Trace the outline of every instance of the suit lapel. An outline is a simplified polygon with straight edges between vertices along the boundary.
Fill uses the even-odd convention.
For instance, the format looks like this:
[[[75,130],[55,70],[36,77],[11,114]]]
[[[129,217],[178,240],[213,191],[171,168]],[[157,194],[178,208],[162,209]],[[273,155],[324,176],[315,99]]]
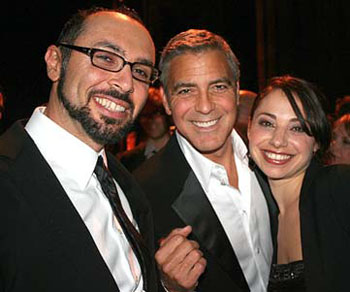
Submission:
[[[193,229],[193,233],[198,240],[201,246],[205,247],[219,263],[221,266],[240,287],[244,287],[244,290],[249,290],[248,286],[236,256],[227,236],[222,226],[193,171],[191,171],[188,176],[187,180],[185,182],[181,193],[171,206],[186,225],[191,225]]]
[[[23,197],[23,204],[26,204],[33,213],[33,220],[37,221],[42,230],[41,234],[49,244],[47,246],[47,250],[42,252],[49,254],[55,259],[55,263],[63,266],[67,266],[72,273],[67,273],[67,283],[74,282],[77,275],[93,275],[96,282],[102,284],[104,288],[103,291],[116,291],[117,286],[108,268],[100,254],[91,235],[83,221],[51,169],[21,125],[17,124],[13,128],[6,142],[7,145],[13,146],[8,154],[11,159],[15,158],[15,162],[11,166],[11,171],[22,191]],[[68,279],[70,275],[73,279]]]

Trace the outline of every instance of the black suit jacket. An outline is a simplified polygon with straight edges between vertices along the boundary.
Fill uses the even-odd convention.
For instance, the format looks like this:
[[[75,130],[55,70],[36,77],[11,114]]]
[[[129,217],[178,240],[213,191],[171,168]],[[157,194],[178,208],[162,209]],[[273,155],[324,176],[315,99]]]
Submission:
[[[301,236],[303,258],[305,266],[305,273],[307,292],[340,292],[349,291],[350,238],[350,166],[330,166],[324,167],[315,160],[313,160],[306,173],[302,186],[299,205],[300,214]],[[267,199],[270,213],[275,254],[274,255],[274,262],[276,262],[278,219],[279,210],[265,181],[265,195]]]
[[[150,201],[153,211],[155,226],[155,238],[156,242],[163,237],[167,236],[172,229],[189,225],[193,226],[192,238],[198,242],[201,250],[207,260],[207,267],[205,272],[201,277],[196,291],[201,292],[226,291],[234,292],[237,291],[249,291],[249,288],[239,264],[234,251],[225,232],[193,171],[187,162],[180,148],[174,135],[162,150],[139,167],[134,173]]]
[[[134,148],[128,151],[124,152],[119,155],[120,162],[131,172],[135,170],[138,167],[146,160],[145,151],[146,143],[143,142],[138,145]]]
[[[119,291],[117,286],[95,243],[83,221],[49,166],[33,142],[20,123],[15,123],[0,139],[0,291],[48,291],[52,292],[73,291],[114,291]],[[130,175],[116,160],[108,156],[110,170],[126,194],[132,210],[141,232],[150,250],[150,254],[147,258],[147,263],[150,273],[148,279],[149,291],[156,291],[157,287],[153,256],[154,251],[152,221],[150,209],[139,188]]]

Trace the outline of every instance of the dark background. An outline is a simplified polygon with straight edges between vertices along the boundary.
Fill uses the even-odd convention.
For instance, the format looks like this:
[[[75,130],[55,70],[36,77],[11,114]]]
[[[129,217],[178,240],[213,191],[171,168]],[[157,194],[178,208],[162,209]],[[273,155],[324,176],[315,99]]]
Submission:
[[[159,53],[170,37],[180,32],[192,28],[205,28],[221,35],[226,39],[241,62],[241,88],[256,91],[263,86],[269,77],[288,73],[316,83],[329,98],[331,106],[337,97],[350,93],[350,5],[348,0],[204,0],[124,0],[125,4],[137,10],[150,30]],[[5,123],[6,127],[16,119],[29,117],[34,107],[47,101],[50,85],[45,72],[44,54],[47,47],[56,40],[60,30],[67,18],[78,9],[96,5],[111,7],[118,1],[86,1],[81,0],[59,1],[12,1],[1,7],[0,30],[0,84],[5,88],[6,100]]]

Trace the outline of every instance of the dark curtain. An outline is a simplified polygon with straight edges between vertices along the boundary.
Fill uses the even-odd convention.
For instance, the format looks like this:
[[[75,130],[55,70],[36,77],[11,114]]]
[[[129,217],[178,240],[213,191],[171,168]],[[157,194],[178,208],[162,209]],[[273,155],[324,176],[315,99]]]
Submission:
[[[349,86],[350,50],[350,2],[346,0],[293,0],[289,1],[271,0],[256,0],[258,40],[259,85],[263,86],[267,78],[275,75],[290,74],[316,83],[331,101],[345,94],[349,94],[350,90]]]

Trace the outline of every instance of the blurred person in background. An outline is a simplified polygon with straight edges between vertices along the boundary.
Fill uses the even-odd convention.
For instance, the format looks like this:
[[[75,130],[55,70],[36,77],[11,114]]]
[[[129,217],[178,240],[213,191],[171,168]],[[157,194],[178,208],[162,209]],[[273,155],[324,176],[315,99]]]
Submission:
[[[333,123],[332,140],[330,148],[329,164],[350,164],[350,114],[345,114],[336,120]]]
[[[139,121],[142,130],[141,137],[141,142],[134,148],[118,155],[122,163],[129,171],[133,171],[135,169],[147,159],[151,157],[166,145],[170,138],[170,119],[164,109],[161,96],[158,88],[150,87],[147,102],[140,114]]]
[[[337,99],[336,102],[334,115],[334,119],[337,119],[341,117],[346,114],[350,114],[350,95],[346,95],[342,97]]]
[[[3,87],[0,84],[0,135],[4,130],[4,124],[3,119],[4,121],[5,101],[5,95]]]

